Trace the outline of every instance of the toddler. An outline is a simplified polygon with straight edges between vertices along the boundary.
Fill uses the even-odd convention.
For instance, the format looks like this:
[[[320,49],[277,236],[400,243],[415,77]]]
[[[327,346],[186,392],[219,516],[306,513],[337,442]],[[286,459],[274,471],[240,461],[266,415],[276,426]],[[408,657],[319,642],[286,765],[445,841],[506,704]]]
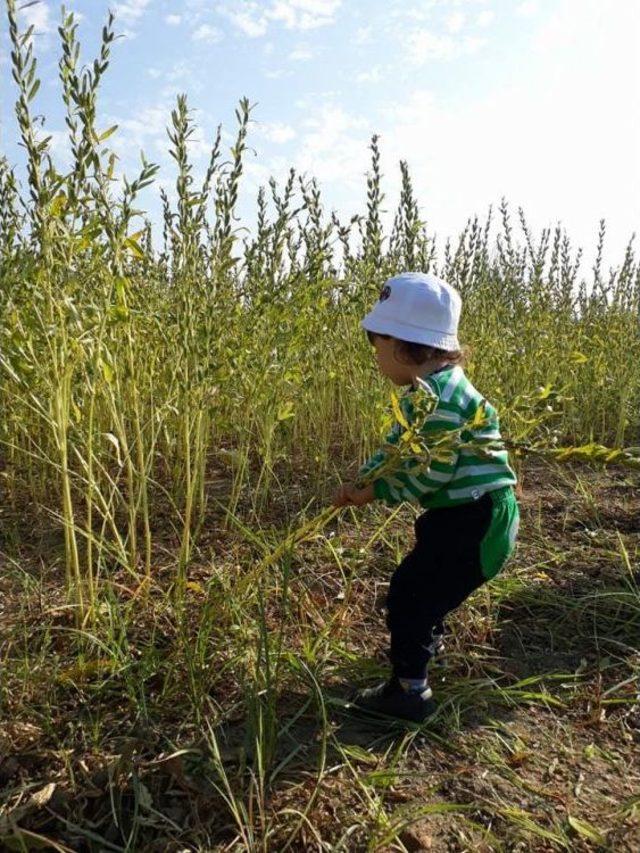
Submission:
[[[390,632],[391,678],[386,683],[357,693],[353,704],[362,711],[420,722],[433,710],[432,693],[427,680],[427,663],[442,646],[443,618],[501,569],[513,551],[519,523],[519,512],[513,488],[517,480],[504,449],[481,454],[465,448],[455,450],[446,462],[432,460],[428,471],[419,470],[416,459],[403,459],[398,470],[380,476],[364,488],[345,483],[334,497],[335,506],[362,505],[378,499],[392,506],[408,500],[426,510],[415,520],[415,545],[392,574],[387,599],[387,625]],[[465,376],[457,333],[462,299],[454,288],[432,274],[405,272],[386,281],[378,301],[361,323],[375,349],[379,370],[397,386],[409,386],[400,403],[408,423],[412,421],[411,396],[421,378],[439,399],[419,430],[428,439],[430,430],[457,429],[484,405],[485,417],[481,426],[462,432],[463,442],[478,437],[500,439],[497,413]],[[360,469],[359,476],[372,471],[385,457],[382,449]],[[402,429],[396,424],[386,442],[397,443]]]

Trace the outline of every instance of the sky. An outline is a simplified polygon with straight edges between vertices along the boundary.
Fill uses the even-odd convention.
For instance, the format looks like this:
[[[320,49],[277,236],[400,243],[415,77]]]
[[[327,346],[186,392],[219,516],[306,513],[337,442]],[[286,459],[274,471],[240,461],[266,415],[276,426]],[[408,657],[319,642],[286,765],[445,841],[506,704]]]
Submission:
[[[190,149],[197,169],[203,171],[217,124],[223,123],[225,144],[232,144],[237,101],[245,95],[254,104],[240,211],[250,221],[258,188],[272,175],[281,180],[291,166],[319,180],[326,208],[344,217],[365,212],[370,135],[380,134],[386,208],[392,212],[397,204],[400,180],[398,160],[408,160],[422,217],[438,239],[457,234],[472,214],[483,216],[505,196],[515,214],[521,206],[534,232],[560,221],[588,260],[593,257],[599,220],[607,219],[607,262],[617,264],[632,233],[640,229],[640,0],[117,0],[68,0],[66,7],[77,14],[84,61],[92,61],[108,9],[115,11],[118,34],[97,109],[104,128],[120,125],[109,141],[129,178],[139,169],[139,151],[161,166],[158,184],[171,190],[175,177],[165,129],[177,94],[186,92],[198,129]],[[44,0],[21,10],[21,23],[33,24],[42,85],[34,103],[36,112],[45,116],[55,157],[64,165],[66,148],[57,69],[59,4]],[[0,25],[0,150],[12,162],[22,161],[13,109],[15,92],[10,73],[7,19]],[[153,218],[158,217],[158,187],[144,198]]]

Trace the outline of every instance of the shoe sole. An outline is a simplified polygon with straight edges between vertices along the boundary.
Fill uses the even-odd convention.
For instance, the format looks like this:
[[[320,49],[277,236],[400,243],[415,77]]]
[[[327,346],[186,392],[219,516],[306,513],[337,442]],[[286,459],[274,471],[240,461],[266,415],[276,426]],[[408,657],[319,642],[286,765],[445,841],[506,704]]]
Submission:
[[[424,716],[418,719],[393,715],[361,706],[354,702],[347,702],[343,707],[347,714],[357,717],[363,717],[374,720],[404,724],[420,725],[432,716],[436,710],[437,706],[433,698],[425,700],[428,704]]]

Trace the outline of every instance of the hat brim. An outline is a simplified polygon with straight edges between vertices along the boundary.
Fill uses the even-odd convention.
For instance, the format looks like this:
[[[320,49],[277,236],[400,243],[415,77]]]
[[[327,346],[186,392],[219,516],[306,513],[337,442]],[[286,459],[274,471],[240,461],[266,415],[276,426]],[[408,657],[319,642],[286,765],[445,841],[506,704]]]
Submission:
[[[427,329],[415,327],[409,324],[395,322],[389,319],[376,316],[375,309],[364,317],[360,325],[367,331],[374,333],[388,335],[398,339],[449,351],[455,351],[460,349],[460,344],[457,336]]]

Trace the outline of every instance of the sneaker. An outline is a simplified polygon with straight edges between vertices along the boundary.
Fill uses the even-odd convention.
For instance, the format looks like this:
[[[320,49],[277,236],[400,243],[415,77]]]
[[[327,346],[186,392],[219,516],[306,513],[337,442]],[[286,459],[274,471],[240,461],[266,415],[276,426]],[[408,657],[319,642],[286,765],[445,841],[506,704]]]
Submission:
[[[409,692],[402,687],[398,679],[394,676],[388,681],[373,688],[365,689],[358,692],[350,704],[356,709],[364,713],[401,719],[419,723],[425,720],[435,709],[431,689],[428,685],[422,692]]]

